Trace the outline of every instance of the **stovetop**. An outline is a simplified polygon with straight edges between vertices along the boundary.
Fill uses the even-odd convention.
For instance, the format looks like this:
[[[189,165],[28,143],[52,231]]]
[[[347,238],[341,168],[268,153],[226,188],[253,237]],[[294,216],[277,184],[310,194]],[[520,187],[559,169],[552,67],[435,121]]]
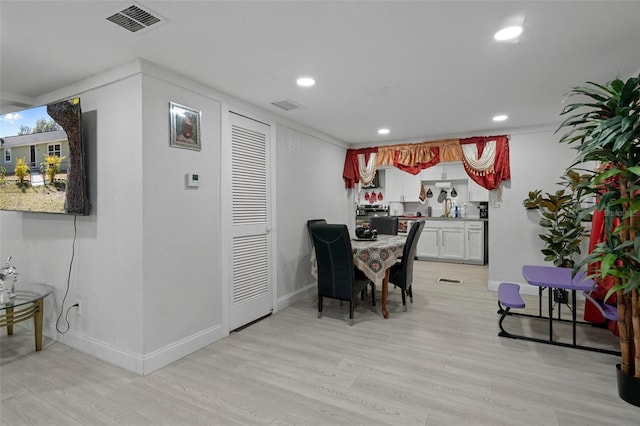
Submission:
[[[375,204],[373,205],[358,205],[357,208],[358,210],[373,211],[388,211],[389,209],[388,205],[380,204]]]

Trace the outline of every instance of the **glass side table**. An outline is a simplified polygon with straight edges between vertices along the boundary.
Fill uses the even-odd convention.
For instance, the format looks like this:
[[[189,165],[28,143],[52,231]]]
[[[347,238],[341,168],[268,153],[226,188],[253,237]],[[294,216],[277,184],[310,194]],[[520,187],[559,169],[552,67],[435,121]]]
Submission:
[[[13,325],[20,322],[34,318],[34,323],[35,341],[36,351],[40,351],[42,347],[42,329],[44,309],[43,299],[53,292],[53,288],[45,284],[19,282],[16,286],[15,292],[16,296],[6,303],[0,303],[0,327],[6,326],[8,335],[13,335]]]

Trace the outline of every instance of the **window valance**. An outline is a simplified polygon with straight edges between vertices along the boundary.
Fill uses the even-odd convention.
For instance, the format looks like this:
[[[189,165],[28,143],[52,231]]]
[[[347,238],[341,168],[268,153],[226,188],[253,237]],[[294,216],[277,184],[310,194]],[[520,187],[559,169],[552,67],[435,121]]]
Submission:
[[[498,136],[476,137],[461,139],[449,139],[411,144],[402,144],[360,149],[347,149],[343,173],[346,188],[354,188],[356,183],[360,181],[365,184],[369,183],[373,178],[378,167],[385,166],[392,166],[415,175],[424,169],[442,162],[462,161],[466,172],[472,180],[483,187],[490,190],[497,189],[502,181],[510,179],[509,147],[507,134]]]

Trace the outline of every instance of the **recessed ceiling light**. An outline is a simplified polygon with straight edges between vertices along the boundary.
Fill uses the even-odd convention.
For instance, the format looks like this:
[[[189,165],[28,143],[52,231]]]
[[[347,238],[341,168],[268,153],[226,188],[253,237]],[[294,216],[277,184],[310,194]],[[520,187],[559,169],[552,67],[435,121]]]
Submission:
[[[315,81],[313,78],[309,77],[302,77],[297,79],[297,83],[299,86],[306,87],[310,87],[314,85],[315,85]]]
[[[378,130],[378,134],[383,135],[389,134],[390,132],[391,131],[387,128],[382,128]]]
[[[508,116],[506,115],[497,115],[493,117],[493,121],[498,122],[504,121],[508,119]]]
[[[523,30],[522,26],[510,26],[505,28],[504,28],[495,33],[494,38],[497,41],[505,41],[512,40],[516,38],[521,35]]]

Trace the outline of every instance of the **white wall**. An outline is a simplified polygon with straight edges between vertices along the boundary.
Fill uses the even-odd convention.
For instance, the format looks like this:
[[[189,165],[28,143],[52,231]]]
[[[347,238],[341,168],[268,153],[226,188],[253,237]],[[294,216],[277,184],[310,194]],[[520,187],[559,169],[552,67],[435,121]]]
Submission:
[[[144,135],[142,168],[143,182],[143,208],[142,212],[144,282],[143,286],[144,346],[145,362],[162,366],[162,360],[179,354],[186,355],[221,337],[222,308],[220,273],[220,158],[221,136],[220,127],[221,105],[219,101],[202,95],[189,84],[182,84],[180,79],[159,69],[146,66],[143,79],[142,104],[143,117],[142,124]],[[200,151],[169,147],[169,121],[168,110],[170,101],[200,110],[202,114],[201,127],[202,147]],[[199,173],[200,185],[197,189],[186,187],[186,173]],[[181,341],[181,350],[172,346]]]
[[[531,190],[539,189],[545,192],[554,193],[562,187],[557,185],[565,171],[573,162],[576,156],[575,150],[565,143],[559,144],[560,135],[554,135],[555,128],[542,128],[510,133],[510,152],[511,179],[503,186],[501,207],[496,208],[497,191],[490,191],[489,215],[489,289],[495,290],[500,282],[514,282],[524,284],[521,269],[524,264],[548,265],[540,251],[543,247],[543,241],[537,236],[544,230],[539,224],[539,214],[535,211],[528,211],[523,207],[522,202]],[[523,292],[530,287],[523,285]]]
[[[308,219],[324,218],[330,223],[346,223],[352,230],[355,219],[355,209],[352,190],[346,191],[342,176],[346,147],[292,128],[278,124],[277,129],[276,161],[277,213],[276,230],[278,235],[277,266],[277,289],[280,308],[297,300],[296,295],[305,290],[315,289],[315,281],[310,272],[310,243],[306,223]]]
[[[274,234],[277,308],[287,306],[315,286],[308,270],[309,253],[306,220],[318,216],[353,226],[353,194],[345,189],[341,178],[346,144],[149,63],[139,60],[35,99],[40,104],[80,95],[86,127],[92,207],[92,215],[77,218],[78,232],[67,306],[77,299],[81,299],[83,315],[77,317],[72,310],[67,334],[58,334],[54,326],[65,290],[74,234],[72,216],[0,212],[0,259],[12,255],[22,279],[52,284],[56,292],[45,300],[45,336],[142,375],[149,373],[226,335],[225,322],[227,288],[221,277],[230,275],[224,271],[221,207],[221,161],[222,129],[228,109],[237,109],[260,118],[276,128],[276,214]],[[169,147],[169,100],[202,110],[202,148],[201,152]],[[185,173],[196,172],[202,177],[199,189],[185,188]]]
[[[55,293],[45,300],[45,335],[139,374],[146,374],[221,338],[222,305],[220,275],[219,213],[220,173],[220,101],[199,93],[207,91],[193,82],[142,61],[136,61],[43,97],[37,102],[45,103],[54,99],[80,96],[87,139],[92,209],[91,216],[77,218],[78,232],[67,307],[76,299],[81,300],[83,316],[69,315],[71,326],[68,334],[57,334],[55,323],[66,288],[66,279],[73,241],[73,216],[0,212],[0,238],[3,256],[12,255],[22,279],[47,283],[54,287]],[[205,118],[202,123],[203,149],[199,152],[169,147],[169,100],[201,109]],[[196,172],[202,175],[201,187],[194,191],[185,187],[186,172]]]
[[[70,332],[63,335],[57,334],[55,324],[67,285],[67,274],[72,255],[74,234],[74,216],[4,212],[0,213],[0,237],[4,256],[13,255],[21,280],[44,282],[54,287],[55,293],[45,299],[45,335],[59,339],[72,346],[134,371],[140,371],[143,336],[142,321],[143,276],[142,247],[142,169],[141,88],[141,76],[127,68],[118,80],[94,89],[82,91],[81,105],[85,118],[89,157],[98,158],[98,163],[89,161],[91,216],[77,217],[77,237],[67,307],[76,299],[81,300],[83,315],[77,318],[72,311]],[[56,98],[39,100],[43,104]],[[63,320],[60,325],[64,330],[66,326]]]

